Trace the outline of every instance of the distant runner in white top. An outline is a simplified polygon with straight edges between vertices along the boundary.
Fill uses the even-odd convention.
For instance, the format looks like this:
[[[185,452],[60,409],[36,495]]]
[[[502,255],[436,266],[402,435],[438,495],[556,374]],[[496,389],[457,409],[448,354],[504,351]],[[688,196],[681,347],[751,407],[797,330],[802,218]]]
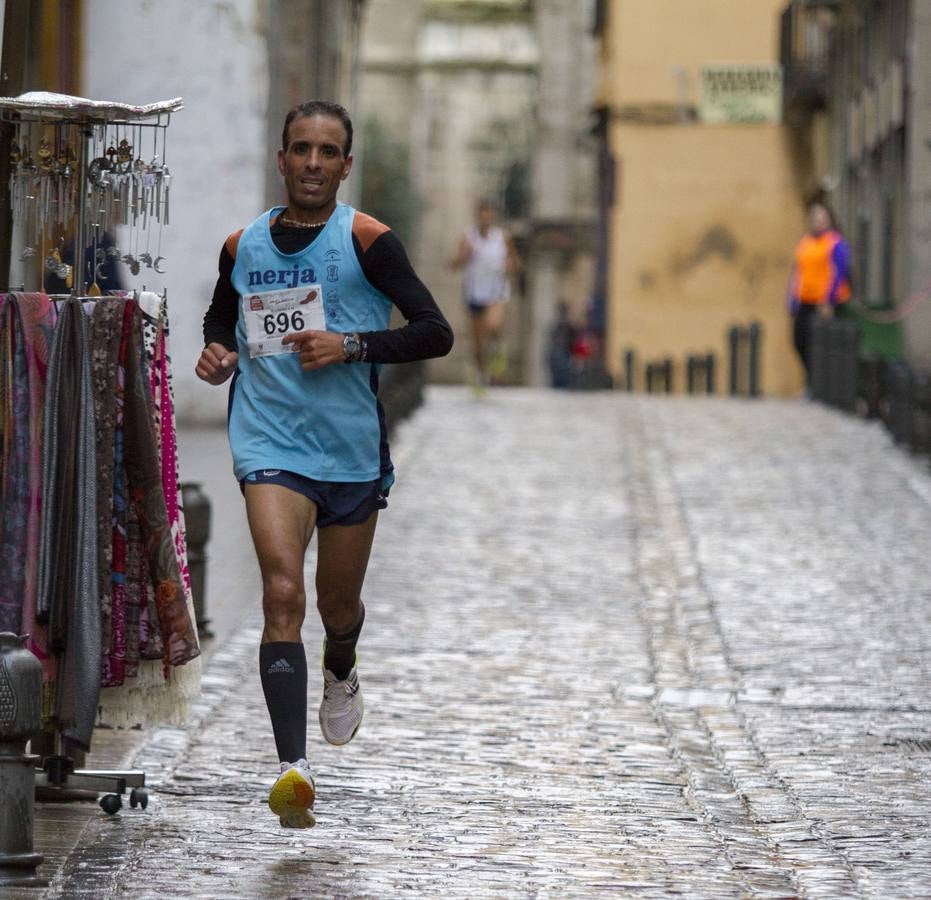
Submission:
[[[494,204],[484,199],[476,208],[476,225],[471,227],[462,235],[455,255],[448,264],[455,269],[464,269],[463,298],[468,309],[472,326],[474,360],[477,374],[477,389],[481,390],[489,383],[502,377],[507,370],[507,357],[499,341],[504,318],[504,303],[510,298],[510,277],[518,269],[518,259],[510,235],[495,223],[496,213]]]

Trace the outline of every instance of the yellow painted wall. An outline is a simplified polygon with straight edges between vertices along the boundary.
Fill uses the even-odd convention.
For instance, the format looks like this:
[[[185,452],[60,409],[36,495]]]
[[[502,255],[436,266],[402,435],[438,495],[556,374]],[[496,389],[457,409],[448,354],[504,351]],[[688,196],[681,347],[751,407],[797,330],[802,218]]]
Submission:
[[[612,250],[609,282],[610,306],[607,359],[618,373],[625,348],[634,347],[641,362],[672,355],[679,370],[677,390],[684,386],[683,361],[688,353],[718,352],[720,389],[725,386],[726,329],[755,319],[764,325],[762,385],[765,393],[792,394],[801,389],[801,374],[791,342],[785,306],[785,293],[793,249],[802,232],[803,222],[779,126],[653,127],[619,125],[614,127],[614,146],[619,148],[617,200],[612,226]]]
[[[776,63],[779,55],[779,16],[788,0],[612,0],[608,15],[604,60],[611,67],[610,79],[601,86],[606,99],[615,104],[649,102],[681,103],[679,72],[684,72],[695,100],[698,88],[698,76],[703,65],[726,63]]]
[[[637,354],[640,384],[645,361],[672,356],[676,365],[676,390],[684,389],[684,356],[714,350],[718,355],[718,390],[727,385],[727,328],[755,320],[763,323],[762,386],[767,394],[794,395],[802,388],[802,373],[792,344],[785,295],[793,250],[804,227],[798,172],[794,172],[787,131],[779,124],[724,125],[632,123],[624,111],[633,107],[656,108],[698,105],[700,68],[707,64],[773,64],[778,58],[779,16],[785,0],[618,0],[611,4],[602,53],[601,99],[612,111],[609,142],[617,163],[615,205],[611,213],[606,362],[613,373],[620,374],[624,351],[631,347]]]

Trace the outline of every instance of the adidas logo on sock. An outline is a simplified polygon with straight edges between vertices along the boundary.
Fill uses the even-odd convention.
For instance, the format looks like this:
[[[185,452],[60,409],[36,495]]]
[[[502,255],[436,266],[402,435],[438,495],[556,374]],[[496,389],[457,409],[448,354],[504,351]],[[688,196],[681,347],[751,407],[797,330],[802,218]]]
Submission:
[[[287,659],[281,658],[270,666],[267,671],[267,674],[286,673],[294,673],[295,671],[294,667],[288,663]]]

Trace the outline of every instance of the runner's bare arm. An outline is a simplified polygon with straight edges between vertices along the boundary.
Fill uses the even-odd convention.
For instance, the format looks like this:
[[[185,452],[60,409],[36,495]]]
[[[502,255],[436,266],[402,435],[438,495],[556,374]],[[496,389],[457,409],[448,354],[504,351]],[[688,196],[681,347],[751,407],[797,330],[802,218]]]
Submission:
[[[448,266],[452,269],[459,269],[468,262],[472,255],[472,251],[471,246],[465,235],[461,235],[456,252],[448,262]]]

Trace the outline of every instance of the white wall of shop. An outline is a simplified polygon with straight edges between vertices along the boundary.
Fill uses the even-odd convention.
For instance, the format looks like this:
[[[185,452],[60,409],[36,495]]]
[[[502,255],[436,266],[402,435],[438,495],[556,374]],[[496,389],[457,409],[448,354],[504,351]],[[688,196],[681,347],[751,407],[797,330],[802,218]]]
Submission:
[[[172,174],[170,226],[163,230],[160,252],[166,259],[164,276],[144,268],[137,277],[125,272],[129,288],[167,289],[171,321],[171,342],[176,403],[179,417],[186,422],[224,422],[226,414],[226,388],[212,388],[194,377],[193,368],[202,346],[202,320],[213,292],[220,248],[227,235],[251,221],[263,208],[265,160],[265,119],[268,90],[268,61],[262,17],[263,0],[214,0],[192,3],[187,0],[93,0],[85,4],[83,78],[82,93],[88,97],[140,104],[182,96],[186,107],[173,115],[168,131],[167,162]],[[153,246],[159,235],[155,225],[150,238]]]

